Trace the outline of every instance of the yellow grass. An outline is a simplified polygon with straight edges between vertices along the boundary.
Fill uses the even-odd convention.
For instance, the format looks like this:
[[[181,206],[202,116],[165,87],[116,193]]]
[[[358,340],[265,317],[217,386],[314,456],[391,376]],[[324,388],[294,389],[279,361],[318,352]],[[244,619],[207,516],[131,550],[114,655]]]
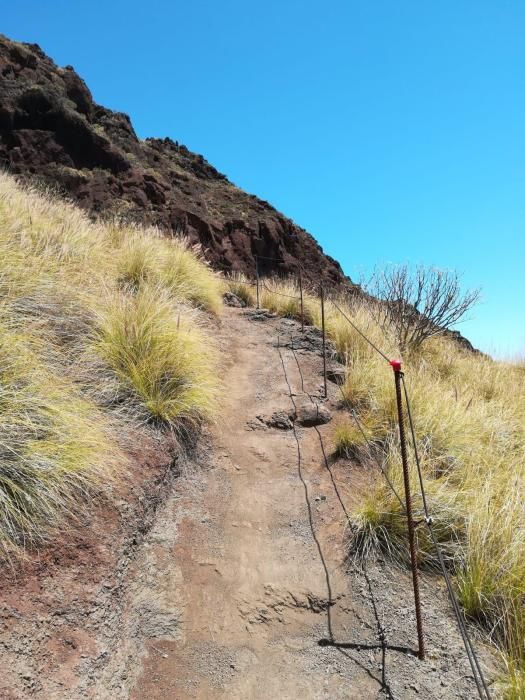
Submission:
[[[214,364],[214,354],[213,345],[208,338],[197,315],[182,307],[174,308],[173,301],[163,288],[144,284],[137,292],[115,296],[107,301],[97,319],[95,348],[116,373],[125,387],[129,389],[128,401],[137,401],[146,414],[171,424],[181,421],[199,422],[203,418],[211,418],[215,414],[218,384]]]
[[[224,290],[234,294],[248,306],[256,306],[256,287],[241,273],[233,273],[224,279]]]
[[[465,351],[445,336],[428,339],[419,352],[404,358],[404,370],[411,400],[428,499],[436,533],[455,578],[456,589],[467,614],[485,629],[490,640],[498,646],[504,657],[506,672],[502,674],[501,685],[506,699],[524,698],[525,678],[525,509],[525,369],[523,363],[502,363]],[[326,325],[339,357],[347,363],[347,377],[342,390],[342,402],[357,413],[370,440],[382,445],[386,469],[397,492],[404,495],[397,431],[393,373],[387,362],[379,356],[328,300],[326,307]],[[352,516],[351,528],[356,552],[380,548],[399,561],[407,562],[406,526],[401,506],[382,477]],[[365,302],[335,299],[335,303],[389,357],[399,356],[393,340],[377,326]],[[363,447],[364,439],[350,418],[334,431],[334,450],[340,454],[353,455]],[[276,292],[296,289],[290,280],[284,286],[273,280],[274,297],[263,302],[279,314],[297,316],[297,309],[277,300]],[[419,530],[420,565],[437,569],[436,556],[424,527]],[[313,323],[320,325],[320,301],[307,294],[304,304]],[[412,482],[417,519],[423,514],[416,473],[412,464]]]
[[[217,393],[216,355],[204,312],[218,313],[221,307],[221,283],[196,252],[183,240],[167,240],[156,231],[110,223],[93,223],[78,209],[43,192],[19,186],[11,176],[0,174],[0,476],[0,544],[6,553],[21,554],[27,545],[45,540],[65,515],[75,516],[82,512],[87,496],[107,487],[126,469],[125,442],[134,431],[133,427],[150,420],[179,429],[214,416]]]

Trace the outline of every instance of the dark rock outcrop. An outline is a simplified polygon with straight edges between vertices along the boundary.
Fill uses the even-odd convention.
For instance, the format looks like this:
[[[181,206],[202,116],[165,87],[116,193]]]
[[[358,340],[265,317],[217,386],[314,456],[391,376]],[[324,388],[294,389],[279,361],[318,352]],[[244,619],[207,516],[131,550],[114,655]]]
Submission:
[[[93,215],[118,215],[128,220],[157,225],[171,235],[187,235],[192,242],[201,244],[207,258],[217,269],[242,271],[254,276],[254,254],[282,259],[282,263],[260,260],[261,272],[295,273],[299,261],[312,282],[322,279],[331,285],[349,284],[338,263],[326,255],[310,235],[264,201],[237,188],[203,158],[168,138],[139,140],[127,115],[114,112],[95,103],[87,86],[71,67],[60,68],[36,45],[16,43],[0,35],[0,165],[17,175],[53,185]]]

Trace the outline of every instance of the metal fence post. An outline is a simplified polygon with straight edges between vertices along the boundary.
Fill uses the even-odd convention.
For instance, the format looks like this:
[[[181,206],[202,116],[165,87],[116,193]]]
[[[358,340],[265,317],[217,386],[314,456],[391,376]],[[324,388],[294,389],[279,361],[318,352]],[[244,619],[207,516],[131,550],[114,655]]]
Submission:
[[[304,334],[304,314],[303,295],[302,276],[301,267],[299,267],[299,283],[300,297],[301,319],[301,329]]]
[[[393,359],[390,363],[394,372],[400,443],[403,472],[407,519],[409,546],[411,562],[415,608],[418,640],[418,655],[421,660],[425,658],[425,650],[422,623],[422,618],[417,563],[417,555],[415,537],[415,531],[412,512],[412,506],[405,431],[402,402],[401,387],[401,362]]]
[[[320,286],[321,320],[322,330],[322,339],[323,361],[323,368],[324,390],[324,397],[327,398],[327,379],[326,356],[326,339],[325,320],[324,291],[322,283]]]
[[[258,257],[259,256],[255,255],[256,278],[256,292],[257,304],[256,308],[258,309],[260,308],[259,289],[259,274]]]

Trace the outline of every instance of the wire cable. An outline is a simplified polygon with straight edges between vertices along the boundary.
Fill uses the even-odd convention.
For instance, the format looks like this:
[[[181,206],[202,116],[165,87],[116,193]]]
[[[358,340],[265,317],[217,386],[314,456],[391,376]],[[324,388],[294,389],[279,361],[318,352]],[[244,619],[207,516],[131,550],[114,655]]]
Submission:
[[[429,512],[417,445],[410,403],[403,373],[400,373],[403,387],[412,440],[426,523],[436,551],[458,626],[480,698],[484,700],[490,700],[491,696],[474,647],[469,635],[459,603],[455,595],[449,573],[446,567],[441,549],[432,526],[433,520]],[[336,304],[332,302],[336,308],[350,324],[383,358],[390,362],[388,358],[339,308]],[[389,486],[395,495],[404,511],[404,504],[380,462],[376,461]],[[370,455],[372,455],[372,447],[354,410],[349,409],[367,445]],[[292,340],[291,348],[298,366],[304,392],[304,381],[294,349]]]
[[[401,374],[402,383],[403,387],[416,464],[420,486],[426,523],[431,537],[446,584],[449,595],[472,671],[479,695],[482,700],[490,700],[491,697],[473,644],[471,639],[458,601],[453,588],[451,579],[443,557],[442,551],[433,528],[433,520],[428,508],[422,472],[417,445],[409,397],[403,374]]]
[[[283,292],[278,292],[269,288],[266,284],[263,278],[262,280],[261,278],[260,282],[265,289],[269,292],[273,294],[275,294],[282,297],[296,300],[300,300],[300,296],[294,296],[282,293]]]
[[[308,486],[302,472],[302,457],[300,441],[294,421],[292,421],[292,428],[297,448],[298,474],[304,490],[312,536],[316,545],[322,566],[324,571],[328,595],[327,618],[327,623],[329,639],[333,642],[334,639],[331,616],[331,608],[334,603],[330,578],[327,564],[319,540],[315,531],[314,522],[314,518],[310,501]],[[297,406],[293,396],[292,388],[289,381],[283,356],[281,350],[278,337],[278,344],[277,348],[281,362],[284,376],[288,389],[290,400],[296,412]]]
[[[466,626],[464,617],[454,591],[451,579],[445,563],[442,551],[433,528],[433,519],[429,512],[417,445],[410,403],[403,373],[401,373],[404,394],[412,440],[426,524],[436,551],[441,570],[446,583],[448,592],[476,685],[481,700],[490,700],[491,696],[478,658]],[[334,307],[346,320],[350,325],[382,358],[390,364],[390,360],[386,354],[370,340],[350,318],[341,309],[334,301],[330,300]],[[354,410],[349,409],[367,445],[371,457],[373,455],[372,446],[366,435]],[[404,510],[403,502],[378,459],[376,458],[377,463],[389,486]],[[294,433],[297,444],[299,465],[299,473],[305,489],[308,506],[311,514],[308,498],[308,490],[301,473],[301,457],[299,440],[294,425]],[[295,405],[282,354],[279,346],[279,354],[289,391],[291,401]],[[273,291],[262,281],[262,285],[271,293],[294,299],[300,298]],[[304,382],[297,358],[296,359],[292,341],[292,351],[298,365],[304,392]],[[318,540],[313,534],[324,566],[325,563]],[[330,614],[328,618],[329,633],[332,640]],[[331,599],[329,579],[327,578],[329,593]],[[278,261],[277,259],[265,258],[266,259]],[[328,577],[326,566],[325,571]]]
[[[371,347],[389,363],[390,363],[390,358],[381,350],[360,330],[340,308],[333,300],[330,300],[333,305],[341,314],[347,321]]]

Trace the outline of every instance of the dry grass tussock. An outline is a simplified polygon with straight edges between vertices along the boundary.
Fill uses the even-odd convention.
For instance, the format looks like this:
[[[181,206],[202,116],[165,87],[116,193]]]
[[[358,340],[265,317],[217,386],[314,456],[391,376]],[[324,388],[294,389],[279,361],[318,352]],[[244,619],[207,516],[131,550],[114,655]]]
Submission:
[[[503,674],[502,693],[511,700],[525,697],[525,509],[522,502],[525,491],[525,365],[504,363],[465,351],[448,338],[439,336],[429,339],[418,351],[405,358],[404,365],[430,508],[434,518],[436,532],[455,577],[456,588],[466,614],[478,622],[502,653],[508,673]],[[375,443],[397,493],[403,494],[392,369],[348,323],[329,300],[326,310],[327,328],[340,358],[346,362],[347,374],[341,400],[358,415],[368,439]],[[382,549],[400,563],[407,563],[406,524],[398,501],[382,477],[353,516],[352,528],[354,553]],[[398,355],[393,338],[377,326],[365,302],[335,299],[339,306],[390,358]],[[363,454],[369,447],[350,415],[334,434],[334,450],[345,455]],[[436,570],[436,556],[424,527],[418,529],[421,565]],[[263,304],[280,314],[298,317],[298,309],[276,294]],[[320,322],[319,300],[308,295],[305,301],[309,320],[318,326]],[[293,281],[281,286],[275,279],[270,288],[287,293],[293,286]],[[419,495],[414,498],[417,519],[424,513]],[[412,474],[413,494],[419,493],[415,469]]]
[[[221,283],[186,241],[163,239],[157,231],[115,224],[92,224],[80,210],[43,193],[19,186],[11,176],[0,174],[0,545],[8,556],[22,555],[25,547],[47,539],[65,515],[80,516],[87,497],[109,486],[126,471],[126,441],[138,426],[153,422],[179,431],[213,417],[217,400],[216,350],[208,331],[207,313],[218,313],[221,307]]]

